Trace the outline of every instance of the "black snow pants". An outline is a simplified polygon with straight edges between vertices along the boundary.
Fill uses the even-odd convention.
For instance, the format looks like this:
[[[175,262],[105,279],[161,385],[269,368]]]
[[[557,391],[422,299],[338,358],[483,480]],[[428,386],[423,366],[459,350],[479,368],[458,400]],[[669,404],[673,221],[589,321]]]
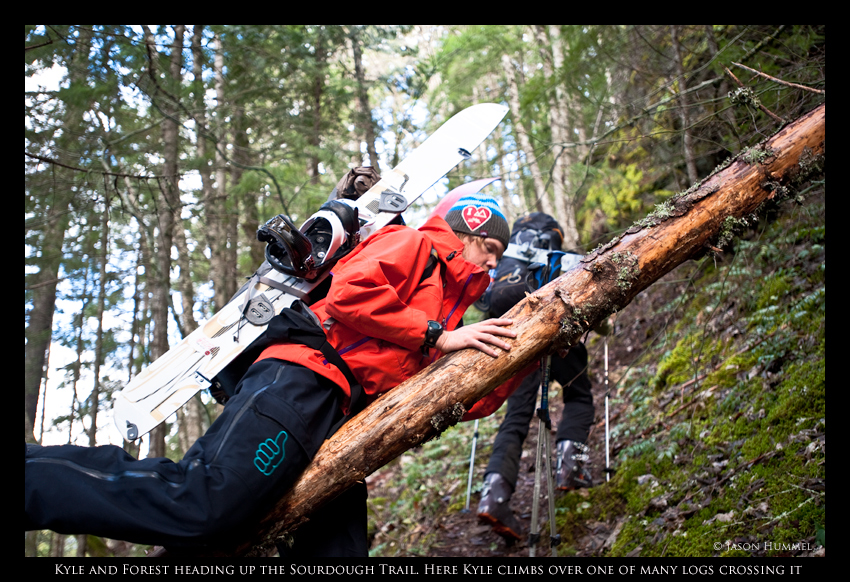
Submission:
[[[484,474],[500,473],[514,488],[517,482],[522,446],[528,434],[530,423],[535,416],[543,371],[539,369],[527,376],[507,401],[507,410],[494,442],[490,459]],[[587,374],[588,355],[585,346],[580,343],[571,348],[565,358],[552,355],[550,378],[559,382],[563,388],[563,412],[557,428],[556,441],[567,440],[586,442],[594,416],[594,409],[591,391],[591,383]]]
[[[27,446],[25,468],[25,497],[26,529],[48,529],[67,534],[86,533],[138,543],[178,548],[213,543],[237,532],[288,490],[322,444],[343,418],[341,408],[343,393],[335,384],[304,367],[273,359],[256,361],[241,380],[239,388],[205,435],[198,440],[178,463],[164,458],[135,459],[116,446],[87,447],[67,446]],[[356,539],[362,534],[362,542],[354,542],[354,554],[366,554],[365,494],[359,494],[361,507],[354,512]],[[305,547],[301,556],[309,555],[315,548]],[[328,542],[335,532],[326,532]],[[346,549],[333,550],[348,553]]]

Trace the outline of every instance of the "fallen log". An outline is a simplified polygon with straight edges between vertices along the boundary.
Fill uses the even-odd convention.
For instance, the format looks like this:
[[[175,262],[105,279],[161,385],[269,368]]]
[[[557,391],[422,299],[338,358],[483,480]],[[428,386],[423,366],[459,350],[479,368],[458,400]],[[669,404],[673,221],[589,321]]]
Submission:
[[[798,185],[825,171],[825,103],[756,146],[738,155],[699,184],[658,206],[655,212],[634,225],[620,237],[584,257],[581,264],[520,302],[506,316],[512,318],[517,336],[510,351],[493,358],[471,349],[447,355],[413,378],[379,398],[327,441],[291,490],[258,525],[254,537],[237,545],[204,552],[208,555],[265,555],[278,537],[297,528],[308,520],[311,512],[406,451],[434,437],[458,421],[474,403],[547,352],[577,343],[583,334],[612,313],[624,308],[636,295],[684,261],[727,245],[736,229],[754,220],[764,204],[794,196]]]

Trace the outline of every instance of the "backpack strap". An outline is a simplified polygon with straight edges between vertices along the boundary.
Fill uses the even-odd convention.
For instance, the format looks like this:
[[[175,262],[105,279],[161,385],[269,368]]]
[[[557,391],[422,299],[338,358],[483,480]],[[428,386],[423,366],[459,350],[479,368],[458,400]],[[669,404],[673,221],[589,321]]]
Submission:
[[[249,367],[267,347],[285,341],[305,345],[322,353],[325,358],[342,372],[350,386],[350,416],[365,407],[365,394],[362,387],[338,352],[330,345],[317,317],[302,301],[296,299],[290,308],[286,308],[271,319],[266,330],[212,380],[210,392],[219,403],[224,404],[234,393],[237,385]]]
[[[440,263],[438,254],[436,250],[432,246],[430,253],[427,263],[419,282],[420,284],[427,279],[432,275],[434,270]]]

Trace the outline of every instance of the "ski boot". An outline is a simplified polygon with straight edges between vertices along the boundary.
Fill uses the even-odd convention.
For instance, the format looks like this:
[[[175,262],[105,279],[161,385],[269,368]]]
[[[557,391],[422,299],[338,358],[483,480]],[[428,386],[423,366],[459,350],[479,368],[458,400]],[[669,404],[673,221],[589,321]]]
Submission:
[[[483,493],[478,506],[478,516],[480,521],[490,524],[496,533],[511,542],[522,539],[522,529],[509,504],[512,491],[510,484],[498,473],[490,473],[485,476]]]
[[[556,489],[566,491],[592,486],[592,479],[589,469],[584,465],[589,461],[588,448],[586,444],[575,441],[565,440],[557,442],[557,463],[555,473]]]

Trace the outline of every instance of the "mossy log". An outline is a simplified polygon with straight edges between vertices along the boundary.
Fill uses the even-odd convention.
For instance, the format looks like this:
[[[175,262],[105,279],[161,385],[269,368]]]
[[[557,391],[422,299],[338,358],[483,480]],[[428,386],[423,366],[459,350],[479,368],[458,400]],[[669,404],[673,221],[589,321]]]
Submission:
[[[409,449],[431,439],[456,422],[472,405],[512,376],[550,351],[579,342],[582,335],[610,314],[626,306],[636,295],[681,263],[707,252],[718,252],[736,226],[754,219],[762,205],[794,195],[798,184],[825,170],[825,103],[754,148],[740,154],[697,185],[667,201],[617,239],[587,255],[579,265],[517,304],[506,316],[512,318],[517,336],[510,351],[493,358],[471,349],[447,355],[410,380],[379,398],[326,442],[295,485],[257,527],[254,539],[209,553],[216,555],[261,555],[272,546],[274,539],[306,522],[311,512]]]

